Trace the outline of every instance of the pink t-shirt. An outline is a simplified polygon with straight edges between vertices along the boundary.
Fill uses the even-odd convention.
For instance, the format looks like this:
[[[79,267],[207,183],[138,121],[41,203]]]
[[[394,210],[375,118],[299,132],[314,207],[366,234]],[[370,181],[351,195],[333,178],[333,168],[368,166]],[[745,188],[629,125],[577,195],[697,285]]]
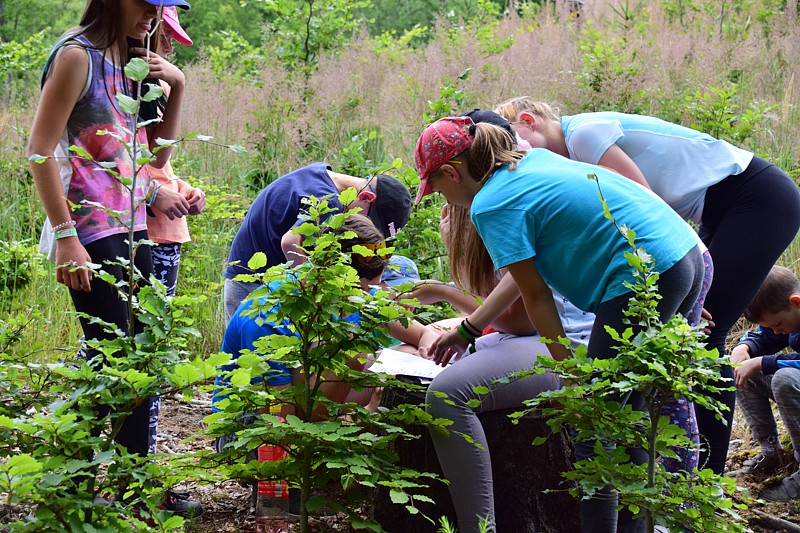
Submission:
[[[186,217],[176,218],[171,220],[163,213],[151,207],[150,212],[153,216],[147,215],[148,237],[155,242],[161,244],[184,243],[190,240],[187,221]],[[150,176],[159,183],[161,189],[167,188],[179,192],[192,188],[185,182],[175,177],[170,163],[168,162],[161,170],[150,166]]]

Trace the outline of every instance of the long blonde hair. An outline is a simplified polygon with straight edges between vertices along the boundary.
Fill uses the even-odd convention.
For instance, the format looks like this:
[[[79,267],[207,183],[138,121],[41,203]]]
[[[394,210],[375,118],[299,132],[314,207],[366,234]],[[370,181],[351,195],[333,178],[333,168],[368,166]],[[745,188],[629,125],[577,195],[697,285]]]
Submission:
[[[530,113],[549,121],[560,121],[560,116],[558,111],[555,107],[543,102],[536,101],[527,96],[523,96],[510,99],[496,106],[495,111],[511,122],[518,120],[521,113],[526,112]]]
[[[492,261],[486,248],[470,219],[468,208],[450,204],[449,209],[449,232],[447,245],[452,279],[461,288],[480,297],[485,297],[489,295],[496,285],[498,281]]]

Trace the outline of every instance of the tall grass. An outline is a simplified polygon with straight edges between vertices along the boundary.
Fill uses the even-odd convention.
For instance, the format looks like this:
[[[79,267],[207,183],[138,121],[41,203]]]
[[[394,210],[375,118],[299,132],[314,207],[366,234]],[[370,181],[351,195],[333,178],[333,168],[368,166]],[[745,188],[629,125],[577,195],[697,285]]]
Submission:
[[[433,29],[428,43],[420,48],[380,48],[366,33],[356,36],[338,56],[324,57],[308,82],[265,59],[260,79],[253,83],[230,76],[215,78],[206,60],[186,66],[187,96],[182,129],[212,135],[217,142],[242,144],[250,150],[246,157],[203,143],[184,143],[175,159],[177,173],[207,189],[215,203],[206,214],[190,219],[194,242],[185,245],[179,292],[207,297],[195,317],[203,335],[195,349],[206,354],[217,349],[222,330],[220,278],[232,237],[241,221],[242,210],[262,186],[284,173],[315,160],[333,161],[357,133],[376,130],[382,138],[373,157],[388,160],[400,156],[407,167],[413,166],[413,150],[429,102],[439,99],[442,86],[456,83],[464,92],[464,107],[489,107],[511,96],[524,95],[559,104],[565,114],[600,108],[647,113],[691,124],[686,99],[714,87],[737,87],[734,102],[742,112],[753,103],[777,106],[764,117],[755,133],[741,145],[775,162],[797,178],[800,174],[798,91],[800,83],[800,25],[794,13],[764,16],[762,2],[729,14],[721,21],[718,9],[687,11],[680,18],[674,13],[677,3],[664,0],[648,2],[588,2],[579,19],[554,10],[535,10],[536,17],[521,18],[513,14],[503,20],[496,31],[498,38],[514,37],[513,45],[498,53],[486,53],[482,37],[472,25],[455,26],[444,20]],[[43,218],[24,158],[24,145],[39,89],[32,87],[25,106],[0,99],[0,239],[37,241]],[[14,296],[14,309],[37,303],[47,310],[52,321],[35,334],[57,346],[73,344],[79,332],[63,287],[56,286],[51,265],[47,275]],[[800,257],[800,241],[795,242],[780,262],[795,265]],[[456,81],[465,67],[474,69],[469,79]]]

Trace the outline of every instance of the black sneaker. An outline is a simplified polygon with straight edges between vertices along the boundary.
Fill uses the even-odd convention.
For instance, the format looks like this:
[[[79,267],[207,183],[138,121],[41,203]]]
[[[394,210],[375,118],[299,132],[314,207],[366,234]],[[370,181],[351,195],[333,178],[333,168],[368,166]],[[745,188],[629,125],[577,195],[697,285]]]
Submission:
[[[189,493],[184,491],[166,490],[164,497],[164,503],[157,508],[188,518],[192,518],[202,515],[203,511],[202,505],[198,502],[189,499]]]

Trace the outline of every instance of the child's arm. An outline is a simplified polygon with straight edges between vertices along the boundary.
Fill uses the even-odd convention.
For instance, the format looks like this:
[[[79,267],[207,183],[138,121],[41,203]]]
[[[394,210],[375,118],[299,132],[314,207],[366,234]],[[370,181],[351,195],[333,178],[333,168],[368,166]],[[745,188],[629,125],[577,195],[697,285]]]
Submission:
[[[649,185],[644,175],[634,161],[616,144],[612,144],[601,157],[598,163],[599,166],[606,167],[643,186],[648,189],[650,189]]]
[[[746,344],[739,344],[730,352],[730,359],[731,363],[737,364],[742,363],[750,359],[750,347]]]
[[[748,380],[762,372],[762,357],[757,357],[748,360],[744,363],[734,369],[735,377],[735,383],[737,388],[742,388],[746,386]]]
[[[391,336],[404,343],[417,347],[417,353],[423,357],[428,357],[432,345],[439,336],[435,331],[423,325],[414,319],[409,323],[408,327],[403,327],[400,322],[390,322],[388,326]]]
[[[474,328],[481,331],[491,323],[519,298],[519,288],[510,275],[506,274],[480,307],[475,310],[467,319]],[[446,365],[453,356],[465,350],[469,344],[456,329],[439,337],[432,346],[430,354],[437,364]],[[552,302],[552,291],[550,295]]]
[[[751,357],[756,357],[766,355],[775,354],[790,346],[790,336],[786,334],[777,334],[772,329],[759,327],[757,331],[748,331],[742,338],[739,343],[747,345]]]
[[[148,62],[150,69],[149,76],[159,79],[169,85],[169,96],[167,105],[160,122],[153,126],[149,138],[151,150],[158,146],[155,139],[160,138],[168,140],[176,140],[180,127],[185,85],[185,77],[181,70],[161,56],[145,48],[131,47],[131,53],[139,56]],[[159,150],[155,157],[155,161],[150,163],[157,168],[162,168],[170,158],[173,148],[169,147]]]
[[[290,230],[285,233],[281,239],[281,248],[286,259],[293,266],[297,266],[303,263],[307,260],[305,253],[301,247],[304,236],[297,234]]]
[[[57,53],[43,87],[36,114],[30,135],[27,151],[29,156],[35,154],[49,158],[41,163],[33,162],[30,166],[34,182],[46,214],[53,227],[71,221],[71,212],[64,195],[58,163],[53,158],[57,146],[66,128],[67,123],[75,105],[78,101],[86,83],[89,62],[86,50],[79,46],[66,46]],[[78,236],[56,239],[56,281],[75,290],[90,292],[91,272],[85,268],[74,268],[69,265],[83,267],[92,259],[79,241]]]
[[[189,215],[196,215],[201,213],[204,209],[206,205],[206,195],[200,188],[191,186],[184,181],[179,179],[179,190],[189,204]]]
[[[539,273],[534,260],[531,258],[508,265],[508,270],[519,288],[529,317],[531,322],[542,337],[555,341],[566,335],[555,305],[552,292]],[[551,342],[547,346],[554,360],[560,361],[573,355],[571,351],[558,342]]]
[[[505,274],[500,283],[485,300],[484,304],[486,308],[477,313],[480,308],[477,297],[459,288],[433,280],[426,280],[417,284],[410,294],[424,304],[446,301],[452,306],[469,315],[470,323],[481,329],[490,326],[499,331],[517,335],[530,335],[536,332],[524,312],[518,289],[509,274]],[[504,308],[498,312],[493,310],[503,306],[507,300],[511,302]],[[488,316],[497,313],[494,318]]]

